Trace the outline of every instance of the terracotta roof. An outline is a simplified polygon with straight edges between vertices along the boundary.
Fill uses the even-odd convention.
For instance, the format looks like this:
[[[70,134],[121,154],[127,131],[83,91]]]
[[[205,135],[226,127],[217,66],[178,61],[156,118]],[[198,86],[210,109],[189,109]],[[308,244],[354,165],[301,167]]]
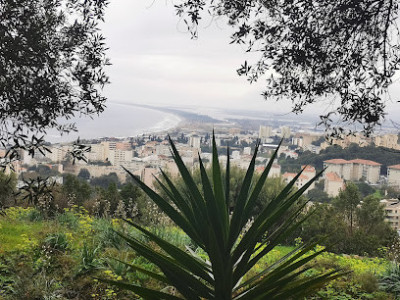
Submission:
[[[257,166],[255,170],[258,172],[262,172],[265,168],[265,166],[258,166],[258,168]]]
[[[286,172],[281,176],[284,178],[288,178],[292,179],[296,176],[298,175],[296,173],[292,173]],[[303,174],[302,173],[299,177],[299,179],[309,180],[310,178],[307,176]]]
[[[302,165],[301,167],[302,169],[305,168],[304,171],[305,172],[316,172],[315,168],[313,166],[309,165]]]
[[[400,170],[400,164],[398,164],[396,165],[388,166],[388,168]]]
[[[328,172],[330,173],[326,173],[325,176],[326,180],[330,181],[334,181],[341,182],[343,181],[336,172]]]
[[[350,163],[349,161],[342,159],[332,159],[324,161],[324,163],[335,164],[346,164]]]
[[[370,160],[358,159],[353,159],[355,160],[351,160],[348,162],[354,163],[366,165],[376,166],[380,166],[381,164]]]
[[[340,159],[332,159],[324,161],[324,163],[333,164],[349,164],[351,163],[360,164],[374,166],[380,166],[381,164],[370,160],[360,159],[355,159],[347,161],[348,160]]]

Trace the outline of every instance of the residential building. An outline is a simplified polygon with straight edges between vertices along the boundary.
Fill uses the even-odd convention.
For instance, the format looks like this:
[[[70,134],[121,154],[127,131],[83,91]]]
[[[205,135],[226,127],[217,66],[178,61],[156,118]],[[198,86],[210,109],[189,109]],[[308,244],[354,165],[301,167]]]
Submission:
[[[159,169],[151,167],[147,167],[143,169],[141,175],[141,180],[148,186],[153,189],[154,189],[154,177],[158,177],[159,175]]]
[[[360,146],[360,147],[364,147],[369,145],[371,141],[371,139],[364,136],[365,135],[358,134],[354,134],[356,135],[347,135],[340,138],[334,139],[328,142],[324,142],[320,145],[322,150],[327,148],[328,147],[333,145],[337,145],[343,148],[347,148],[351,144],[356,144]]]
[[[398,230],[400,229],[400,203],[397,198],[392,200],[398,200],[396,201],[390,201],[383,203],[385,205],[384,209],[385,209],[386,216],[385,217],[385,221],[387,221],[393,229]]]
[[[400,188],[400,164],[396,165],[392,165],[387,167],[387,174],[388,184],[395,187]]]
[[[51,152],[47,152],[45,153],[45,157],[49,159],[53,162],[59,162],[64,161],[68,153],[68,152],[72,150],[72,146],[64,145],[56,145],[52,147],[48,147]]]
[[[189,146],[193,148],[200,149],[201,141],[201,137],[197,135],[194,135],[189,137]]]
[[[324,190],[329,196],[334,197],[338,196],[340,190],[344,189],[345,186],[344,181],[336,172],[327,172],[325,175],[324,186]]]
[[[116,145],[116,149],[119,150],[123,150],[127,151],[132,149],[131,145],[130,143],[125,141],[126,142],[117,142]]]
[[[110,151],[116,150],[116,142],[110,141],[104,141],[100,144],[103,145],[104,149],[103,147],[104,154],[103,154],[105,159],[104,160],[108,159],[109,161],[110,159]]]
[[[304,175],[308,177],[309,179],[310,180],[316,176],[316,170],[313,166],[309,165],[304,165],[300,167],[303,169],[304,169],[302,175]],[[314,182],[310,185],[309,189],[313,189],[315,186],[315,182]]]
[[[378,183],[380,176],[380,174],[381,164],[373,161],[361,159],[356,159],[349,161],[352,163],[353,167],[353,171],[352,176],[355,180],[359,180],[363,178],[368,182],[373,184]]]
[[[356,159],[347,161],[343,159],[333,159],[324,161],[324,168],[327,168],[326,173],[332,172],[336,173],[345,180],[353,180],[358,181],[362,179],[370,183],[374,184],[378,182],[379,180],[381,164],[373,161],[361,159]]]
[[[274,164],[276,163],[272,164],[271,168],[268,175],[268,178],[279,177],[281,176],[281,166],[278,164]],[[265,170],[265,166],[257,166],[255,170],[256,173],[261,173]]]
[[[243,155],[251,155],[251,147],[244,147],[243,151]]]
[[[291,135],[291,131],[290,127],[286,126],[282,126],[280,127],[281,137],[284,138],[289,138]]]
[[[109,156],[108,158],[111,164],[117,166],[126,164],[132,161],[133,157],[133,151],[131,150],[127,151],[123,150],[116,150],[118,149],[109,151]]]
[[[384,147],[394,149],[400,149],[400,145],[398,143],[398,135],[396,134],[384,134],[386,135],[378,136],[374,137],[374,142],[375,146],[380,147]]]
[[[319,140],[321,137],[322,136],[317,134],[303,133],[297,133],[292,139],[292,144],[302,148],[305,150],[315,149],[313,147],[312,142]]]
[[[89,153],[88,156],[88,160],[91,161],[104,161],[108,158],[107,157],[105,154],[105,148],[104,144],[91,144],[90,147],[91,148]]]
[[[272,137],[272,127],[268,126],[262,126],[261,124],[259,131],[259,137],[263,143],[264,141],[264,140],[270,137],[271,135]]]
[[[236,150],[234,151],[232,151],[231,158],[234,159],[240,159],[240,151]]]
[[[300,189],[302,187],[308,182],[311,178],[306,175],[302,174],[301,174],[295,183],[295,186]],[[295,173],[285,172],[282,176],[283,180],[287,183],[288,183],[292,180],[297,176],[297,173]],[[306,193],[311,189],[310,187],[304,192]]]

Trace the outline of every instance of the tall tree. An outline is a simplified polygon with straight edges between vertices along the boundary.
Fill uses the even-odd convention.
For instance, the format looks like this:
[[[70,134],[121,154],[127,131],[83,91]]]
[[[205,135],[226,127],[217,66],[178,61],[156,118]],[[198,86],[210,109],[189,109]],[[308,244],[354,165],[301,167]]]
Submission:
[[[322,0],[318,1],[306,0],[274,0],[270,1],[250,0],[245,1],[235,0],[183,0],[176,8],[177,14],[184,18],[193,37],[198,37],[197,25],[206,12],[213,17],[226,17],[228,24],[235,29],[231,37],[233,43],[244,45],[248,52],[258,53],[260,58],[252,64],[246,62],[237,70],[239,75],[247,76],[250,83],[258,80],[263,76],[267,78],[264,98],[290,98],[293,102],[293,112],[300,113],[309,104],[328,99],[332,109],[325,115],[321,116],[321,121],[331,133],[336,135],[342,133],[343,129],[340,125],[359,123],[363,125],[365,133],[370,133],[374,127],[384,119],[387,90],[400,63],[399,33],[396,22],[399,0]],[[333,126],[337,120],[341,121],[338,126]]]
[[[355,184],[351,182],[347,182],[344,190],[341,190],[338,196],[333,203],[334,205],[344,216],[349,225],[349,229],[351,237],[353,234],[353,229],[356,221],[356,217],[357,207],[361,200],[361,194],[358,189],[358,188]]]
[[[385,212],[383,206],[380,202],[379,198],[371,195],[364,198],[360,207],[357,211],[357,217],[359,226],[364,229],[364,231],[368,233],[372,231],[382,224],[385,224]],[[386,227],[389,228],[389,224],[386,224]]]
[[[26,149],[32,154],[37,149],[45,151],[43,135],[51,128],[57,129],[61,134],[75,129],[75,125],[65,121],[76,115],[88,115],[97,114],[103,111],[105,98],[100,94],[101,88],[109,81],[102,68],[109,63],[105,55],[104,37],[100,34],[99,22],[103,20],[103,14],[108,0],[0,0],[0,144],[10,150],[7,154],[8,160],[18,159],[18,148]]]
[[[77,176],[77,177],[85,180],[89,180],[91,175],[90,176],[90,171],[89,173],[88,169],[84,168],[82,168],[79,172]]]
[[[3,172],[0,172],[0,207],[4,205],[9,205],[12,199],[13,200],[14,200],[17,182],[17,178],[14,172],[8,175]]]

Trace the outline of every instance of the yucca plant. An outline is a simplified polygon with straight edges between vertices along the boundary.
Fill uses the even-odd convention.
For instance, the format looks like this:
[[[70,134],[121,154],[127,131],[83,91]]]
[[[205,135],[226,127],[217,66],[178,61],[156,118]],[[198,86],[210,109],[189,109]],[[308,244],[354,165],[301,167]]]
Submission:
[[[270,201],[249,226],[248,222],[251,218],[256,200],[261,191],[273,162],[277,154],[276,150],[258,181],[252,185],[258,145],[245,176],[237,199],[229,200],[230,179],[230,162],[228,157],[224,176],[219,163],[215,140],[213,136],[212,174],[210,179],[199,156],[202,189],[197,187],[189,171],[184,164],[174,144],[170,138],[171,152],[189,193],[180,192],[169,177],[163,171],[164,183],[158,180],[158,184],[168,198],[164,198],[147,186],[128,171],[131,176],[143,190],[174,223],[182,229],[207,255],[208,259],[202,259],[188,247],[184,250],[159,237],[143,227],[130,221],[126,221],[141,232],[152,242],[152,246],[134,237],[119,233],[133,250],[157,266],[161,272],[153,272],[135,265],[129,265],[134,271],[141,272],[166,285],[175,287],[177,292],[169,293],[165,289],[157,290],[133,284],[113,281],[107,281],[123,289],[128,289],[145,299],[188,299],[192,300],[209,299],[227,300],[232,299],[298,299],[312,293],[328,281],[342,275],[336,271],[309,277],[304,274],[310,267],[308,263],[323,251],[312,251],[316,244],[303,245],[297,248],[274,263],[265,267],[264,271],[252,276],[245,276],[264,256],[272,250],[300,225],[303,220],[300,217],[305,204],[293,206],[318,175],[296,192],[293,187],[301,172],[288,184],[274,200]],[[231,202],[235,203],[234,207],[230,207]]]

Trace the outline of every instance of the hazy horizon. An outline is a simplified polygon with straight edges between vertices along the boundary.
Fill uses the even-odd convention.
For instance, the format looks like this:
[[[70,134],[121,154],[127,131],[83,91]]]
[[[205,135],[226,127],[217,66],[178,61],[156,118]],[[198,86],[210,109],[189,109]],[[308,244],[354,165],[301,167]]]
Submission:
[[[263,80],[255,84],[249,84],[245,77],[239,77],[235,70],[247,59],[251,60],[252,56],[236,45],[230,45],[230,29],[223,20],[204,20],[199,29],[199,39],[192,40],[184,25],[175,14],[173,5],[174,1],[159,1],[149,0],[129,2],[111,1],[106,11],[105,22],[102,27],[109,49],[107,53],[113,65],[106,69],[112,83],[105,88],[104,93],[109,102],[141,104],[166,106],[170,105],[187,106],[196,106],[204,108],[225,108],[264,111],[268,113],[289,114],[293,118],[301,118],[291,113],[291,102],[287,100],[264,100],[261,94],[263,90]],[[396,121],[400,112],[400,104],[395,103],[396,97],[400,92],[400,84],[396,78],[390,89],[391,102],[388,102],[387,118]],[[314,115],[326,113],[332,108],[332,97],[322,102],[312,104],[305,109],[304,115]]]

